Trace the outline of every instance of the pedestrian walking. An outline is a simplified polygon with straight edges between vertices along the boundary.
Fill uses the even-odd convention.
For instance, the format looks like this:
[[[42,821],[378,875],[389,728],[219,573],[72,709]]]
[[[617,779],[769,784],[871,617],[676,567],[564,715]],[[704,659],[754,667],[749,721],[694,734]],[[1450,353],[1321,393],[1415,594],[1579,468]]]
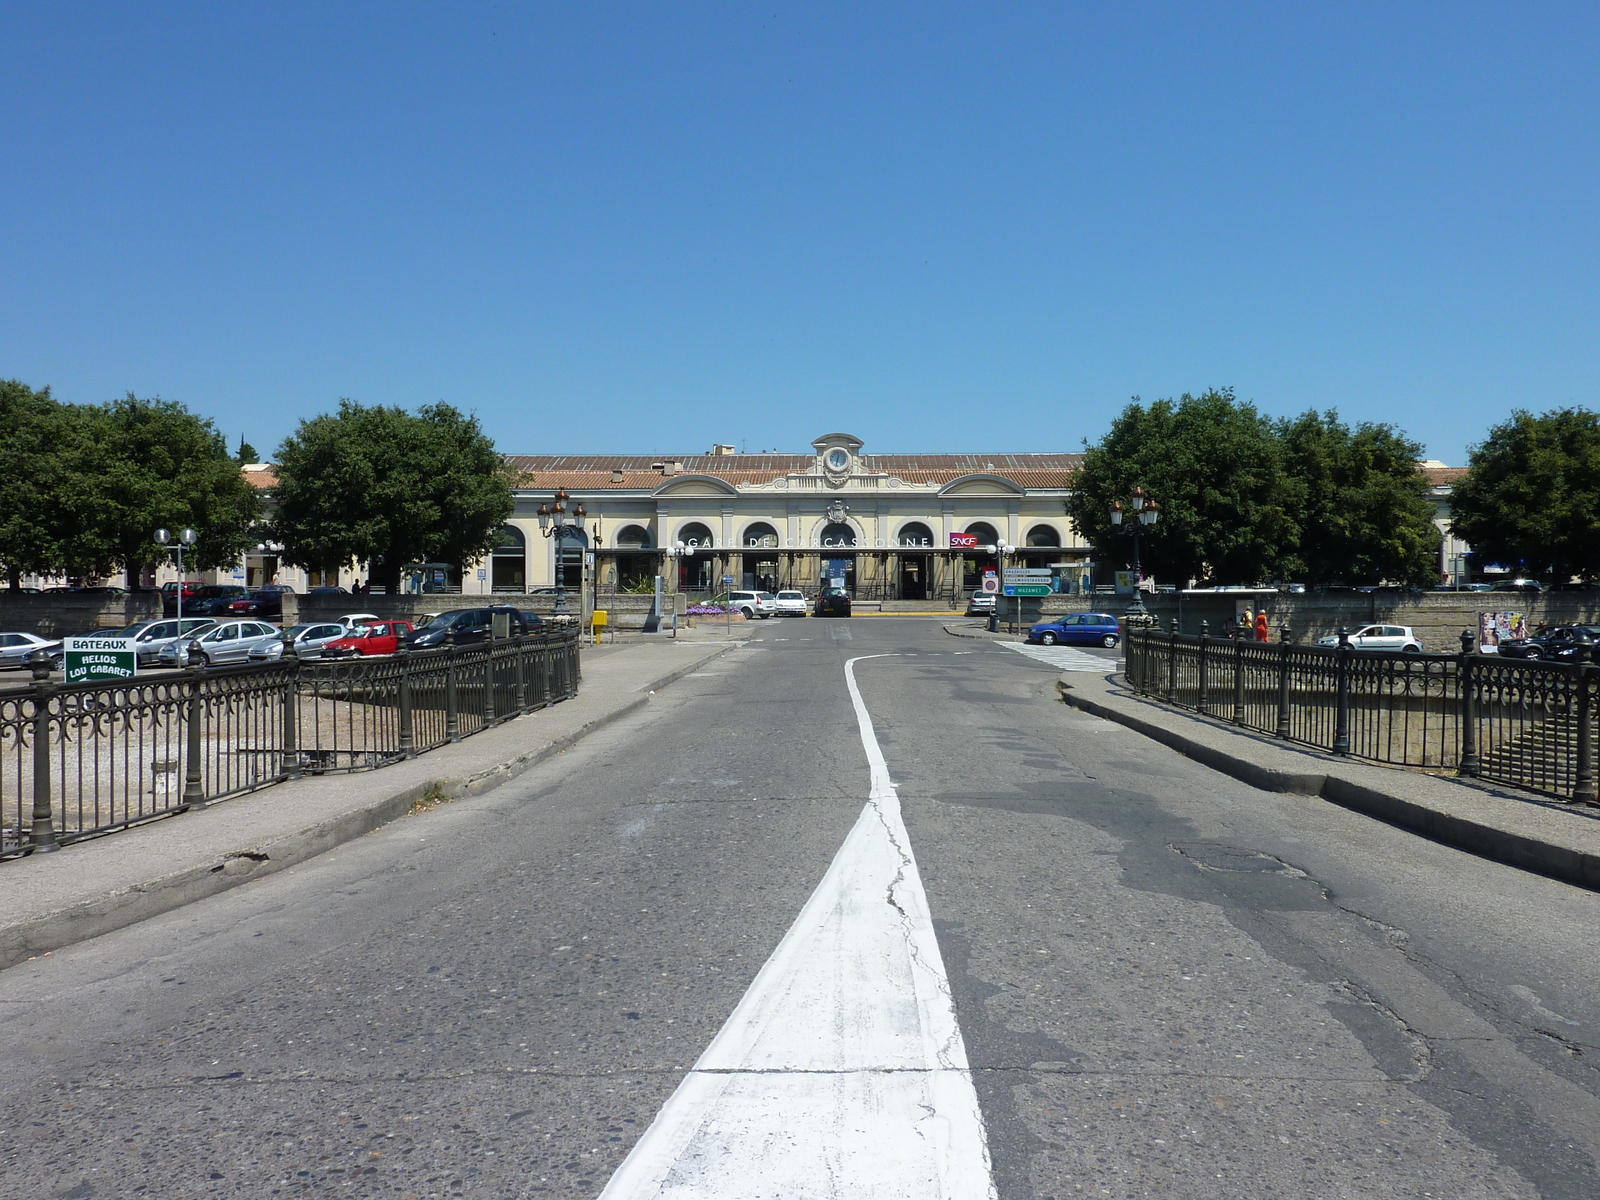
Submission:
[[[1260,643],[1270,642],[1268,617],[1264,610],[1257,613],[1255,623],[1255,640]]]
[[[1247,604],[1238,618],[1238,637],[1242,640],[1247,640],[1251,638],[1254,625],[1254,618],[1251,610]]]

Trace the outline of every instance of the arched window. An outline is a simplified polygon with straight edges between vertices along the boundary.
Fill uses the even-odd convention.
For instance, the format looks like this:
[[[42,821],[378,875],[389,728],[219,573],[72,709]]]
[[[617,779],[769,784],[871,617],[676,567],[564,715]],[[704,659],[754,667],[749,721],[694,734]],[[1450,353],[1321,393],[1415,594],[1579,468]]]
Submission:
[[[932,532],[926,524],[919,522],[909,522],[900,528],[896,540],[897,546],[905,548],[933,548]]]
[[[715,544],[711,531],[704,523],[692,522],[680,528],[675,541],[681,542],[685,547],[696,550],[706,550],[713,549]]]
[[[779,547],[779,541],[777,533],[773,526],[764,522],[756,522],[746,528],[743,535],[742,543],[745,548],[763,548],[770,549]]]
[[[500,528],[491,551],[491,590],[498,592],[513,592],[520,593],[526,591],[526,544],[523,532],[512,526],[507,525]]]
[[[833,522],[824,527],[819,537],[819,545],[824,548],[854,548],[857,544],[857,534],[853,527],[843,522]]]
[[[576,589],[583,585],[584,558],[589,545],[589,539],[586,531],[569,526],[566,534],[560,538],[551,537],[550,541],[558,543],[556,562],[556,578],[561,586]]]
[[[635,524],[623,527],[616,536],[615,543],[616,548],[620,550],[640,550],[649,549],[651,545],[651,538],[647,527]]]
[[[1033,527],[1027,534],[1026,545],[1030,547],[1061,547],[1061,542],[1059,533],[1054,527],[1040,524]]]
[[[1000,539],[994,527],[986,522],[976,522],[968,526],[966,532],[977,537],[979,547],[1000,545]]]

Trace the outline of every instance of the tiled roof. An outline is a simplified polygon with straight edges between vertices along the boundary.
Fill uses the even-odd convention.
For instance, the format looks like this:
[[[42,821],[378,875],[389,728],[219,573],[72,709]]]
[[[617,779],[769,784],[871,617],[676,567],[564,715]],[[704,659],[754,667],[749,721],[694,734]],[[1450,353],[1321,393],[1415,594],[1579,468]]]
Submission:
[[[1452,484],[1464,476],[1469,468],[1460,467],[1422,465],[1421,470],[1432,486],[1442,486]]]

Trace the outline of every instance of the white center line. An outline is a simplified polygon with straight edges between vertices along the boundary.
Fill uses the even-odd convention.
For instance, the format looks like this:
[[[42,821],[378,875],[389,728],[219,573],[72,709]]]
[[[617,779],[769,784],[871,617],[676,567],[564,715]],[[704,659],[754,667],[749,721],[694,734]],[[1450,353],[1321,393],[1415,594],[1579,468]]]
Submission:
[[[847,661],[846,680],[870,767],[869,800],[812,897],[726,1023],[608,1184],[601,1200],[641,1200],[646,1197],[905,1200],[990,1200],[994,1197],[984,1125],[926,899],[888,769],[855,678],[854,665],[872,654]]]

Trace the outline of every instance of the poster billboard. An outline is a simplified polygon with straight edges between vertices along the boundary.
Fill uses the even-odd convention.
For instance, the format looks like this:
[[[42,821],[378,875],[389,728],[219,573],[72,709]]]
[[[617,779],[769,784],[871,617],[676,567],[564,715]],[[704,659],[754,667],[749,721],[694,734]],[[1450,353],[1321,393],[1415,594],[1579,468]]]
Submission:
[[[1529,632],[1524,612],[1479,612],[1479,653],[1497,653],[1500,642],[1526,638]]]

